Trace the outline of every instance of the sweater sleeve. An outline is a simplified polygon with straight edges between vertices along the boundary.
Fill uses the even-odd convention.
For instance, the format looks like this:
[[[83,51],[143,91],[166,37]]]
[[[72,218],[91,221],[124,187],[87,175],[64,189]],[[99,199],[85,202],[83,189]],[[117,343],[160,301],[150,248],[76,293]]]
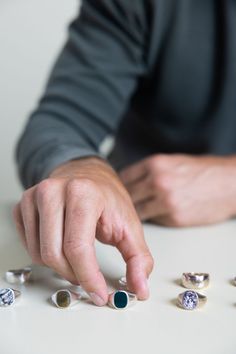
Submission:
[[[146,67],[144,57],[144,48],[146,32],[145,23],[145,15],[140,1],[114,0],[84,0],[78,16],[70,25],[68,39],[55,64],[47,84],[45,92],[38,105],[37,109],[32,113],[18,142],[16,150],[16,157],[20,179],[25,188],[29,187],[48,177],[51,171],[59,165],[73,159],[91,156],[97,156],[105,158],[98,148],[107,135],[114,135],[136,88],[140,76],[145,75]]]

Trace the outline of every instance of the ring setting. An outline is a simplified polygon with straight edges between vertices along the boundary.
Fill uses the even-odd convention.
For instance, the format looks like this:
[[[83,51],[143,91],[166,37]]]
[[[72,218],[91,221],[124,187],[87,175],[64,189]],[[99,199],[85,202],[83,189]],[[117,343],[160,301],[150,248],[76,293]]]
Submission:
[[[109,299],[108,304],[112,307],[119,310],[127,308],[131,303],[135,303],[137,299],[137,297],[135,294],[122,290],[117,290],[109,295]]]
[[[13,305],[17,297],[19,297],[21,294],[21,292],[17,290],[15,290],[11,288],[2,288],[4,289],[0,289],[0,307],[5,307]]]
[[[25,267],[27,268],[19,269],[8,270],[5,274],[6,281],[11,284],[16,284],[21,285],[29,281],[30,277],[31,277],[32,271],[30,267]]]
[[[57,291],[51,296],[52,303],[53,302],[56,306],[57,307],[61,309],[64,309],[69,307],[77,302],[81,299],[81,294],[73,292],[67,289],[62,289]]]
[[[186,310],[194,310],[204,305],[207,301],[207,297],[195,291],[191,290],[188,290],[178,295],[178,303],[177,301],[178,306]]]
[[[210,277],[208,273],[198,273],[191,272],[187,273],[183,273],[181,278],[182,284],[185,288],[190,289],[202,289],[208,287],[210,281]]]

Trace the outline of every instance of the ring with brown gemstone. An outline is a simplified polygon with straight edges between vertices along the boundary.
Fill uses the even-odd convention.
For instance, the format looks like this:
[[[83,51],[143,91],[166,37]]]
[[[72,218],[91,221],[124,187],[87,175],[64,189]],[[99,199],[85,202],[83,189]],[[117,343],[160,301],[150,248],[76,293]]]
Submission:
[[[185,288],[190,289],[201,289],[205,288],[209,285],[210,281],[210,277],[208,273],[199,273],[189,272],[187,273],[183,273],[181,278],[182,284]]]
[[[52,303],[53,302],[58,308],[63,309],[67,308],[73,305],[78,302],[81,298],[82,297],[81,294],[73,292],[70,290],[66,289],[62,289],[57,291],[51,296]]]

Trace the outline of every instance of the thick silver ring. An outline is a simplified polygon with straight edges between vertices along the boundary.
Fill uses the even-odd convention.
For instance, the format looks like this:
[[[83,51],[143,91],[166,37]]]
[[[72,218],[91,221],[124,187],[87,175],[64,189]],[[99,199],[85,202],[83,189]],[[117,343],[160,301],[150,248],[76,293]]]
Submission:
[[[22,269],[8,270],[5,274],[5,278],[8,283],[12,284],[16,284],[21,285],[29,281],[30,277],[31,277],[32,271],[30,267],[27,267]]]
[[[82,297],[81,294],[73,292],[73,291],[66,289],[62,289],[57,291],[51,296],[52,303],[53,302],[58,308],[63,309],[67,308],[73,305],[78,302],[81,298]]]
[[[137,296],[134,294],[123,290],[119,290],[110,294],[109,297],[108,304],[112,307],[116,309],[124,309],[128,307],[131,303],[135,303],[137,300]]]
[[[205,288],[209,285],[210,279],[210,277],[208,273],[201,273],[189,272],[187,273],[183,273],[182,276],[182,284],[185,288],[190,289],[201,289]]]
[[[19,297],[21,294],[21,292],[17,290],[10,288],[3,288],[1,289],[0,290],[0,307],[5,307],[13,305],[17,297]]]
[[[203,306],[207,301],[207,297],[195,291],[191,290],[188,290],[178,295],[177,304],[180,307],[186,310],[194,310],[198,308]]]

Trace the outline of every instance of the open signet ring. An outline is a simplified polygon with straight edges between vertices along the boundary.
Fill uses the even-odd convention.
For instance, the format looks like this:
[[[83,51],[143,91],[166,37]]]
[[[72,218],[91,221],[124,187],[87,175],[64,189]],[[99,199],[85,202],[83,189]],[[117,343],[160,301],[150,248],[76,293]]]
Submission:
[[[5,307],[10,306],[15,303],[16,298],[20,296],[21,294],[21,292],[17,290],[10,288],[4,288],[0,289],[0,307]]]
[[[112,307],[116,309],[124,309],[131,305],[129,304],[134,304],[137,300],[137,296],[134,294],[123,290],[119,290],[110,294],[109,297],[108,304]]]
[[[195,309],[203,306],[207,301],[207,297],[199,293],[192,290],[188,290],[178,295],[178,298],[177,305],[182,308],[186,310],[195,310]]]
[[[31,277],[32,271],[30,267],[27,267],[22,269],[8,270],[5,274],[5,278],[8,283],[12,284],[16,284],[21,285],[29,281],[30,277]]]
[[[182,284],[185,288],[192,289],[201,289],[205,288],[209,285],[210,279],[210,277],[208,273],[198,273],[190,272],[188,273],[183,273],[181,278]]]
[[[78,293],[76,293],[70,290],[66,289],[63,289],[56,291],[51,297],[52,302],[56,305],[57,308],[64,309],[74,305],[75,304],[81,299],[82,295]]]

